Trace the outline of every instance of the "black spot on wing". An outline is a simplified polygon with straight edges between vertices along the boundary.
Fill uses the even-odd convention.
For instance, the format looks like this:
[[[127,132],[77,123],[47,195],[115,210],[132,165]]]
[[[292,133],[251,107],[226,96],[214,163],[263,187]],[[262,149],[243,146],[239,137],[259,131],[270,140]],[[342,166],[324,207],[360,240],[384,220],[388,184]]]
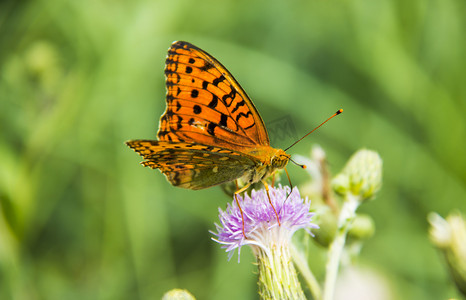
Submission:
[[[193,89],[191,92],[191,97],[193,98],[197,98],[199,94],[199,91],[197,89]]]
[[[239,113],[236,118],[237,123],[241,117],[246,117],[246,119],[248,115],[252,115],[252,114],[249,110],[246,114],[242,113]],[[244,129],[248,129],[252,128],[255,124],[255,120],[252,124],[246,127],[244,127]]]
[[[241,117],[247,117],[248,115],[252,115],[252,114],[249,110],[246,114],[242,113],[239,113],[236,118],[237,123]]]
[[[208,71],[208,70],[213,68],[214,66],[211,64],[207,62],[206,62],[204,66],[200,67],[199,69],[203,71]]]
[[[233,102],[233,98],[234,99],[236,95],[236,91],[232,89],[230,93],[226,94],[222,97],[222,99],[225,103],[227,107],[230,107]],[[229,99],[229,97],[231,101],[228,104],[226,100]]]
[[[172,85],[180,82],[181,78],[179,74],[173,71],[166,69],[165,69],[164,73],[168,80],[167,81],[167,86],[169,82],[170,84],[171,85]]]
[[[219,124],[220,125],[224,127],[227,127],[227,122],[228,116],[225,114],[221,114],[221,118]]]
[[[207,131],[210,135],[214,136],[215,135],[214,131],[217,126],[217,124],[212,122],[210,122],[208,126]]]
[[[218,104],[218,97],[216,95],[212,94],[212,99],[210,103],[208,105],[209,108],[215,109]]]
[[[178,116],[177,128],[178,130],[182,128],[183,127],[182,124],[183,118],[180,116]],[[172,150],[171,148],[170,150]]]
[[[246,104],[244,100],[244,98],[242,101],[238,102],[234,109],[233,109],[231,113],[235,113],[238,109]],[[248,113],[250,113],[249,110]],[[238,121],[238,118],[237,119]]]
[[[222,74],[221,76],[213,80],[212,84],[216,86],[219,86],[217,85],[226,79]]]
[[[165,120],[168,121],[170,117],[171,118],[174,114],[173,111],[169,109],[168,108],[165,114]]]
[[[193,111],[195,114],[199,114],[203,111],[202,110],[201,106],[198,105],[194,105],[193,110]]]
[[[162,137],[168,134],[170,132],[168,131],[159,131],[158,134],[159,137]]]

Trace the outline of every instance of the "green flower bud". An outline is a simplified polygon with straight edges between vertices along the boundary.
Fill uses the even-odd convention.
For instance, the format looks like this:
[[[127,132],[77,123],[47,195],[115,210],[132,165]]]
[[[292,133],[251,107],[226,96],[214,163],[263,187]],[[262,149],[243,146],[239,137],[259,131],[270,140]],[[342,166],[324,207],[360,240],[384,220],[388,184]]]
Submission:
[[[431,225],[429,232],[431,242],[444,253],[450,272],[459,291],[464,295],[466,295],[466,222],[460,213],[456,212],[451,214],[445,219],[435,213],[431,213],[428,215],[428,219]]]
[[[322,205],[317,208],[316,212],[316,216],[315,223],[319,226],[319,230],[315,230],[315,241],[319,244],[324,247],[328,247],[334,239],[338,226],[338,221],[337,217],[333,211],[328,206]]]
[[[371,150],[363,149],[356,152],[350,159],[341,173],[336,176],[332,183],[332,185],[335,191],[341,194],[345,194],[346,192],[350,192],[354,195],[359,197],[361,202],[373,198],[378,190],[380,189],[382,181],[382,160],[377,152]]]
[[[195,297],[190,293],[186,290],[180,289],[173,289],[164,294],[162,300],[195,300]]]
[[[371,216],[363,214],[357,214],[348,232],[348,238],[354,241],[355,240],[364,240],[369,238],[373,236],[375,231],[375,226],[373,218]]]
[[[347,193],[350,188],[350,183],[348,175],[343,173],[341,173],[336,176],[336,177],[333,178],[332,183],[332,187],[334,191],[338,194],[343,195]]]

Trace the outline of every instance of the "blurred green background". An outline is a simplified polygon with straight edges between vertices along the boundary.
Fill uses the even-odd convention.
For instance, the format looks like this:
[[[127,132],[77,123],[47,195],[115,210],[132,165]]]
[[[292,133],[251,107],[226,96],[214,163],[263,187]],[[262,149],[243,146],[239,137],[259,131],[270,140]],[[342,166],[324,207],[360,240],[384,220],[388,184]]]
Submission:
[[[198,299],[257,299],[254,259],[248,248],[243,248],[240,265],[236,256],[229,262],[223,250],[210,239],[218,209],[231,200],[217,187],[202,191],[190,191],[172,187],[161,174],[139,165],[140,158],[124,145],[124,141],[137,138],[155,139],[159,118],[165,109],[164,62],[167,49],[174,40],[186,40],[214,55],[232,72],[254,101],[266,124],[285,116],[291,118],[300,137],[339,108],[346,111],[288,152],[307,156],[312,145],[318,143],[326,150],[332,171],[335,175],[353,152],[364,146],[378,151],[384,161],[384,186],[378,198],[360,209],[375,218],[376,234],[365,245],[356,264],[375,270],[391,288],[393,299],[444,299],[458,296],[446,270],[441,255],[428,242],[426,215],[433,210],[444,216],[454,208],[466,212],[466,14],[466,2],[461,0],[243,1],[88,1],[39,0],[35,1],[1,1],[0,9],[0,299],[159,299],[165,291],[176,287],[189,289]],[[309,179],[305,171],[290,165],[292,181],[299,186]],[[308,258],[315,264],[322,264],[323,257],[321,252]],[[292,140],[281,140],[272,146],[286,147]]]

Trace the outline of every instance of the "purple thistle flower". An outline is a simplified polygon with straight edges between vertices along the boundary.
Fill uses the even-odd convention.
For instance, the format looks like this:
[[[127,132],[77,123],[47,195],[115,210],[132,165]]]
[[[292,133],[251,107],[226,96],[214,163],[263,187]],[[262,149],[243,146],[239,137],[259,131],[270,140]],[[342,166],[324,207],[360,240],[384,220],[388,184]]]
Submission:
[[[218,232],[210,232],[217,237],[212,239],[223,245],[222,248],[226,248],[226,252],[229,252],[228,258],[231,259],[235,249],[238,249],[238,263],[240,258],[240,250],[243,245],[251,245],[254,252],[263,251],[267,254],[271,254],[271,248],[275,246],[282,247],[288,245],[293,234],[299,229],[304,228],[309,234],[311,228],[318,228],[318,226],[311,223],[312,218],[314,214],[310,212],[310,202],[307,198],[302,199],[296,186],[291,193],[289,186],[283,187],[280,186],[269,190],[270,199],[279,216],[281,226],[278,225],[275,213],[270,204],[265,188],[257,191],[253,190],[250,198],[247,194],[243,197],[238,195],[238,199],[244,215],[244,229],[247,238],[243,237],[242,226],[242,219],[240,211],[234,199],[231,204],[227,204],[226,212],[219,209],[219,214],[220,224],[215,224]]]

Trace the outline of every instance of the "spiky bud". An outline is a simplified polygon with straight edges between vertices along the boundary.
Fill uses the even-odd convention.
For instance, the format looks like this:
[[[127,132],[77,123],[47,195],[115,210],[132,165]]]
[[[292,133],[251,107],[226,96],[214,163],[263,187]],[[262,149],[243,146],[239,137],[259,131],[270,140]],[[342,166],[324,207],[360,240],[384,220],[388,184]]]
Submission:
[[[345,194],[350,191],[353,195],[358,196],[361,202],[373,198],[381,186],[382,180],[382,160],[377,152],[371,150],[363,149],[356,152],[350,159],[341,173],[336,176],[332,182],[332,185],[335,191],[340,194]]]
[[[459,291],[465,295],[466,295],[466,222],[459,212],[451,213],[446,219],[444,219],[436,213],[430,213],[428,217],[431,227],[429,231],[429,234],[431,242],[444,253],[452,277]]]

